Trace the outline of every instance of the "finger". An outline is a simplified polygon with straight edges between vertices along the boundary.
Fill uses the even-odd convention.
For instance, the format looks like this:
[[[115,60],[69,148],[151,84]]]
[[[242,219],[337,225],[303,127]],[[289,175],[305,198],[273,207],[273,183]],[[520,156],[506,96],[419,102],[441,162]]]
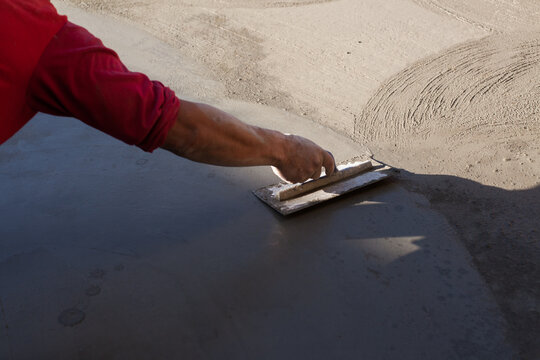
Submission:
[[[311,179],[315,180],[320,178],[322,167],[317,167],[319,168],[315,171],[316,172],[312,174]]]
[[[272,170],[276,176],[277,176],[283,181],[288,182],[286,183],[290,183],[292,182],[288,181],[282,173],[277,167],[271,166]]]
[[[272,170],[276,176],[277,176],[283,181],[290,184],[300,183],[308,179],[306,178],[308,177],[300,175],[297,171],[290,172],[290,171],[286,173],[286,174],[276,167],[272,166],[271,165]]]
[[[327,151],[323,151],[323,166],[325,169],[326,175],[330,175],[337,171],[334,158],[331,152]]]

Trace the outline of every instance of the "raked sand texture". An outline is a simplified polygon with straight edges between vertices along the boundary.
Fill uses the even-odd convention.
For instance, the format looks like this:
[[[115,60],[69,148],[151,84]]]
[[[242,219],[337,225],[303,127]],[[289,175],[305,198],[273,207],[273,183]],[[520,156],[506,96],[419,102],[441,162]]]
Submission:
[[[433,207],[443,212],[459,233],[477,266],[492,290],[509,323],[508,335],[526,359],[540,358],[540,239],[538,219],[540,212],[540,2],[536,0],[340,0],[333,1],[291,0],[54,0],[61,10],[73,3],[84,11],[99,12],[128,21],[176,48],[184,61],[176,65],[177,71],[169,71],[177,60],[158,49],[148,48],[148,56],[157,65],[149,70],[144,58],[124,57],[127,64],[167,83],[181,96],[217,104],[251,122],[256,122],[261,107],[246,112],[235,105],[237,100],[264,105],[277,116],[297,115],[331,128],[370,148],[377,159],[403,169],[402,182],[427,195]],[[109,45],[125,49],[146,44],[129,44],[129,34],[125,44],[116,42]],[[95,32],[103,31],[103,25],[83,24]],[[291,120],[290,128],[302,129]]]
[[[269,105],[311,119],[348,135],[377,150],[378,154],[409,170],[462,176],[491,185],[522,189],[535,185],[540,179],[539,161],[540,157],[538,142],[527,141],[538,137],[539,109],[538,85],[539,71],[540,5],[537,1],[469,1],[393,0],[387,1],[365,0],[318,1],[188,0],[182,1],[70,0],[84,9],[100,11],[131,20],[159,38],[177,47],[182,54],[207,67],[211,78],[219,82],[225,89],[218,99],[229,98]],[[213,88],[204,85],[180,95],[217,102]],[[518,164],[523,161],[531,168],[524,171],[519,165],[511,166],[508,172],[493,176],[493,171],[504,158],[515,158]],[[448,158],[449,148],[453,155],[441,167],[438,158]],[[395,147],[400,148],[405,156],[394,156]],[[490,124],[488,129],[477,129],[484,124]]]

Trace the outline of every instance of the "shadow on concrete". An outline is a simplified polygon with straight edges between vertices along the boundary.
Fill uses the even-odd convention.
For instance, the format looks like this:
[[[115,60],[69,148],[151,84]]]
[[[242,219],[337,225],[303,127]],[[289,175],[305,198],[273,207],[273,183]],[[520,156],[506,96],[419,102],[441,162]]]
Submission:
[[[402,171],[400,179],[408,189],[425,195],[433,208],[443,213],[456,230],[473,258],[476,267],[491,289],[509,325],[508,336],[520,351],[520,356],[524,359],[540,359],[540,185],[524,190],[508,190],[486,185],[460,177],[440,175],[421,175]]]

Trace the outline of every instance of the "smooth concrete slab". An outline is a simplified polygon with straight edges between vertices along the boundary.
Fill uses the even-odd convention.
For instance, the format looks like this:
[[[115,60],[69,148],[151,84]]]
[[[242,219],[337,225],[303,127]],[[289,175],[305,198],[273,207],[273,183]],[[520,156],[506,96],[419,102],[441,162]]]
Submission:
[[[448,223],[423,198],[390,182],[345,197],[285,219],[256,199],[250,191],[276,181],[269,168],[221,168],[193,163],[161,150],[149,155],[110,138],[71,119],[39,115],[0,149],[0,301],[3,307],[0,323],[0,359],[453,359],[511,359],[514,353],[504,340],[504,323],[494,302]],[[340,137],[322,129],[310,132],[314,139],[336,144]],[[343,139],[339,157],[356,150]],[[238,108],[237,112],[246,115],[252,110]]]

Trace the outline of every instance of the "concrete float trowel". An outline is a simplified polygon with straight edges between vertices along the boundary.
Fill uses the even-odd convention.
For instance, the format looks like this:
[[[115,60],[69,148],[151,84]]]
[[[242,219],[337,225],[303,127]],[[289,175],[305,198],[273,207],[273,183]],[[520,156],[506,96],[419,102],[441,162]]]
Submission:
[[[380,163],[372,159],[353,159],[344,162],[337,165],[337,170],[331,176],[324,176],[324,170],[321,177],[316,180],[310,180],[306,182],[298,184],[280,183],[264,187],[252,192],[260,199],[282,215],[289,215],[320,203],[380,181],[390,176],[392,172],[392,168],[386,165]]]

